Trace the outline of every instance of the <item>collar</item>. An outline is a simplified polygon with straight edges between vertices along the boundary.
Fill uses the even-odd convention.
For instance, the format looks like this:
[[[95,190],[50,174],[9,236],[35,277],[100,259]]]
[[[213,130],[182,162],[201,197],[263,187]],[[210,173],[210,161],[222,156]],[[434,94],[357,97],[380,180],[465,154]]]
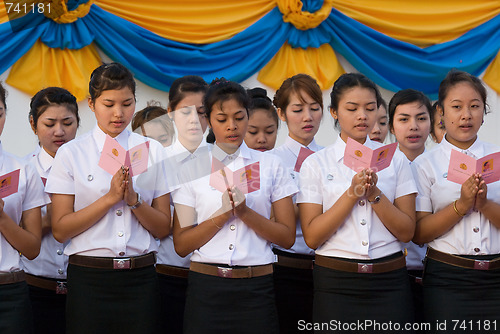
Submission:
[[[230,160],[234,160],[240,156],[245,159],[250,159],[251,157],[251,151],[248,147],[244,141],[242,143],[236,152],[232,154],[228,154],[221,149],[217,144],[218,143],[214,143],[212,150],[212,155],[217,159],[222,162],[227,158]]]
[[[202,140],[200,144],[197,148],[193,153],[189,152],[180,142],[181,141],[176,140],[171,146],[171,149],[174,154],[175,161],[180,163],[186,159],[191,156],[198,157],[201,153],[202,151],[206,151],[208,146],[208,145],[205,140]]]
[[[443,136],[443,139],[439,145],[440,145],[447,150],[451,151],[453,149],[460,152],[473,157],[476,159],[478,159],[484,156],[484,146],[477,136],[476,141],[468,148],[464,150],[457,147],[452,144],[446,140],[446,136]]]
[[[92,135],[94,139],[97,146],[99,152],[101,153],[107,136],[99,127],[97,124],[96,124],[92,132]],[[114,138],[125,150],[128,150],[128,139],[130,135],[130,130],[126,129],[119,134],[119,135]]]
[[[54,158],[47,153],[45,149],[41,148],[39,152],[38,153],[38,161],[40,165],[40,166],[45,173],[48,173],[49,170],[52,166]]]
[[[322,147],[317,144],[314,139],[311,142],[308,146],[303,145],[298,142],[290,137],[291,136],[287,136],[284,145],[293,153],[295,157],[299,157],[298,156],[302,147],[306,148],[315,152],[319,151]]]

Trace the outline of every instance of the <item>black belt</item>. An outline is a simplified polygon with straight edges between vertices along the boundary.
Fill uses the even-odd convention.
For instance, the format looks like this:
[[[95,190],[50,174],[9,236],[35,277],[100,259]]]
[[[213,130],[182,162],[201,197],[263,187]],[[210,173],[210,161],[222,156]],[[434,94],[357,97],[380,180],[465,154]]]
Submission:
[[[16,283],[20,282],[25,281],[25,272],[22,270],[19,271],[11,272],[0,273],[0,285]]]
[[[482,270],[495,270],[500,269],[500,257],[495,258],[491,260],[487,260],[471,259],[451,254],[438,251],[428,246],[426,257],[446,264],[467,269]]]
[[[154,252],[147,253],[149,254],[139,256],[131,257],[120,257],[116,258],[108,257],[95,257],[89,256],[73,255],[69,256],[69,264],[85,267],[100,269],[133,269],[147,267],[155,264],[156,260]]]
[[[58,294],[67,294],[67,285],[66,281],[60,280],[56,280],[48,278],[33,275],[29,274],[26,274],[26,281],[28,285],[36,287],[43,289],[50,290]]]
[[[315,263],[317,265],[328,268],[341,271],[355,273],[383,273],[392,271],[406,267],[405,257],[401,254],[399,257],[382,262],[369,263],[361,262],[354,262],[342,260],[340,259],[316,254]]]
[[[189,269],[185,268],[161,264],[157,264],[156,267],[156,272],[163,275],[178,277],[182,278],[186,278],[188,277]]]

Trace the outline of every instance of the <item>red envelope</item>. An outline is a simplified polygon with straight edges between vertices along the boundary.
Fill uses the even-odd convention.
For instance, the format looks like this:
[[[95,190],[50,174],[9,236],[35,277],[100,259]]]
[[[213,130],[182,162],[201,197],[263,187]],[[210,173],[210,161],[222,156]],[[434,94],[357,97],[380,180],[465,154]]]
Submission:
[[[295,172],[300,172],[300,171],[302,164],[307,157],[314,153],[312,150],[302,147],[301,148],[298,155],[294,169]]]
[[[259,162],[256,162],[243,167],[233,172],[221,162],[217,158],[212,158],[212,172],[210,176],[210,185],[221,192],[225,192],[226,190],[235,186],[244,194],[250,193],[260,189],[260,166]]]
[[[358,173],[361,169],[370,168],[377,172],[389,167],[397,147],[397,143],[388,144],[377,149],[373,150],[348,137],[344,155],[344,164]]]
[[[500,152],[493,153],[477,160],[472,157],[460,152],[456,150],[452,150],[451,153],[447,177],[448,180],[462,185],[473,173],[480,173],[487,184],[500,180]]]
[[[17,169],[0,177],[0,198],[4,198],[8,196],[17,192],[18,192],[19,179],[20,173],[20,169]]]
[[[129,167],[129,172],[131,176],[135,176],[147,171],[149,152],[149,141],[145,142],[134,147],[127,151],[114,139],[107,135],[100,158],[99,166],[112,175],[113,175],[122,167]]]

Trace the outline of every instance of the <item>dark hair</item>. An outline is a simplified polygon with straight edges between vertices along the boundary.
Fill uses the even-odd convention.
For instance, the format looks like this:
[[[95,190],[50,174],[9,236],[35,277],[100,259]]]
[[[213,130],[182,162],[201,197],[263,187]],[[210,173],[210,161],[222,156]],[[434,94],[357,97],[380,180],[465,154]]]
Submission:
[[[226,101],[231,99],[235,99],[242,107],[246,109],[248,115],[251,103],[250,99],[245,89],[241,85],[237,83],[232,81],[228,81],[224,78],[216,79],[211,82],[208,90],[205,96],[204,101],[204,105],[206,109],[207,119],[210,124],[210,117],[212,110],[213,106],[218,102],[222,108],[222,103]]]
[[[268,115],[275,121],[277,126],[279,126],[279,118],[277,114],[276,110],[271,100],[267,95],[267,91],[265,89],[258,87],[252,89],[248,89],[247,92],[251,100],[251,106],[249,110],[249,117],[253,114],[256,109],[260,109],[265,110]]]
[[[475,76],[463,71],[452,69],[441,82],[439,87],[438,98],[438,106],[442,108],[444,113],[444,104],[443,102],[447,95],[450,89],[459,83],[464,82],[469,83],[479,94],[485,107],[484,113],[486,114],[488,106],[486,102],[487,98],[487,92],[481,80]]]
[[[29,119],[33,118],[33,126],[36,130],[39,117],[51,106],[63,106],[66,108],[76,116],[77,126],[79,125],[80,121],[76,97],[67,90],[60,87],[48,87],[37,92],[32,98],[30,104]]]
[[[212,129],[210,128],[209,127],[209,131],[206,138],[206,142],[212,144],[214,144],[216,139]]]
[[[377,104],[377,109],[380,105],[380,102],[382,99],[381,95],[375,83],[368,78],[364,75],[360,73],[345,73],[340,76],[335,82],[331,91],[330,96],[331,101],[330,108],[334,110],[338,110],[338,105],[340,100],[342,96],[347,90],[352,88],[357,87],[365,88],[373,90],[376,98]],[[335,126],[338,127],[338,121],[336,118],[335,122]]]
[[[432,107],[432,111],[431,120],[432,118],[431,124],[431,128],[430,133],[433,139],[436,138],[437,138],[434,127],[435,117],[437,113],[438,115],[437,105],[438,107],[438,101],[437,101],[433,103]]]
[[[186,93],[200,93],[198,92],[206,93],[208,89],[208,85],[202,77],[194,75],[188,75],[177,79],[173,82],[169,91],[169,106],[173,112],[175,110],[178,104],[186,95]]]
[[[303,103],[300,93],[302,91],[308,95],[316,102],[320,105],[323,111],[323,95],[321,89],[314,78],[306,74],[297,74],[283,81],[280,87],[276,92],[273,99],[273,102],[276,107],[281,109],[286,118],[286,113],[284,113],[290,102],[290,97],[292,93],[296,93]]]
[[[162,107],[160,102],[156,101],[149,101],[146,107],[139,111],[135,113],[131,123],[132,130],[135,131],[139,128],[141,128],[141,132],[143,136],[147,135],[144,128],[144,124],[150,121],[154,120],[159,122],[164,128],[167,134],[173,139],[174,133],[174,127],[166,109]]]
[[[91,100],[94,101],[100,96],[101,96],[103,91],[110,90],[118,90],[127,87],[129,87],[135,97],[136,84],[132,73],[124,65],[114,62],[116,63],[103,64],[95,69],[91,75],[89,85],[89,92]]]
[[[394,119],[396,108],[400,105],[405,105],[410,103],[417,102],[424,106],[427,110],[430,120],[432,129],[434,122],[431,103],[428,97],[423,93],[417,90],[411,89],[405,89],[399,91],[391,98],[388,111],[389,115],[389,129],[393,130]]]
[[[2,82],[0,82],[0,101],[3,102],[5,109],[7,109],[6,101],[6,97],[7,93],[4,87],[3,86]]]
[[[386,102],[382,96],[380,96],[380,98],[377,102],[378,107],[379,109],[382,105],[386,111],[386,112],[388,111],[388,107]]]

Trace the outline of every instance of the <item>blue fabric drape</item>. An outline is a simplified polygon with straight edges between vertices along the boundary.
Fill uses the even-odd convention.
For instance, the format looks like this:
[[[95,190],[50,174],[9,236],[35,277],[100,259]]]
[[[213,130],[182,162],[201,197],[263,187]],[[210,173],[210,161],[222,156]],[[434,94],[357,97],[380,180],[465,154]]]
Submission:
[[[12,31],[10,23],[0,24],[0,73],[4,72],[33,46],[37,39],[53,48],[80,49],[93,41],[112,59],[129,67],[138,79],[155,88],[166,91],[177,77],[188,74],[198,74],[210,82],[213,78],[223,76],[228,79],[241,82],[257,72],[268,63],[286,41],[296,48],[318,47],[323,44],[328,43],[358,70],[369,77],[382,87],[394,91],[406,88],[414,88],[436,97],[439,83],[450,69],[458,68],[479,76],[497,54],[500,47],[500,14],[492,19],[452,41],[424,48],[396,40],[378,32],[350,18],[333,8],[329,17],[316,28],[305,31],[298,30],[292,24],[284,23],[277,7],[254,24],[230,39],[210,44],[189,44],[168,40],[100,8],[94,4],[86,16],[70,24],[58,24],[40,14],[29,14],[15,21],[17,27],[26,27]],[[313,12],[321,6],[321,1],[305,0],[303,9]],[[72,1],[72,7],[86,1]]]

